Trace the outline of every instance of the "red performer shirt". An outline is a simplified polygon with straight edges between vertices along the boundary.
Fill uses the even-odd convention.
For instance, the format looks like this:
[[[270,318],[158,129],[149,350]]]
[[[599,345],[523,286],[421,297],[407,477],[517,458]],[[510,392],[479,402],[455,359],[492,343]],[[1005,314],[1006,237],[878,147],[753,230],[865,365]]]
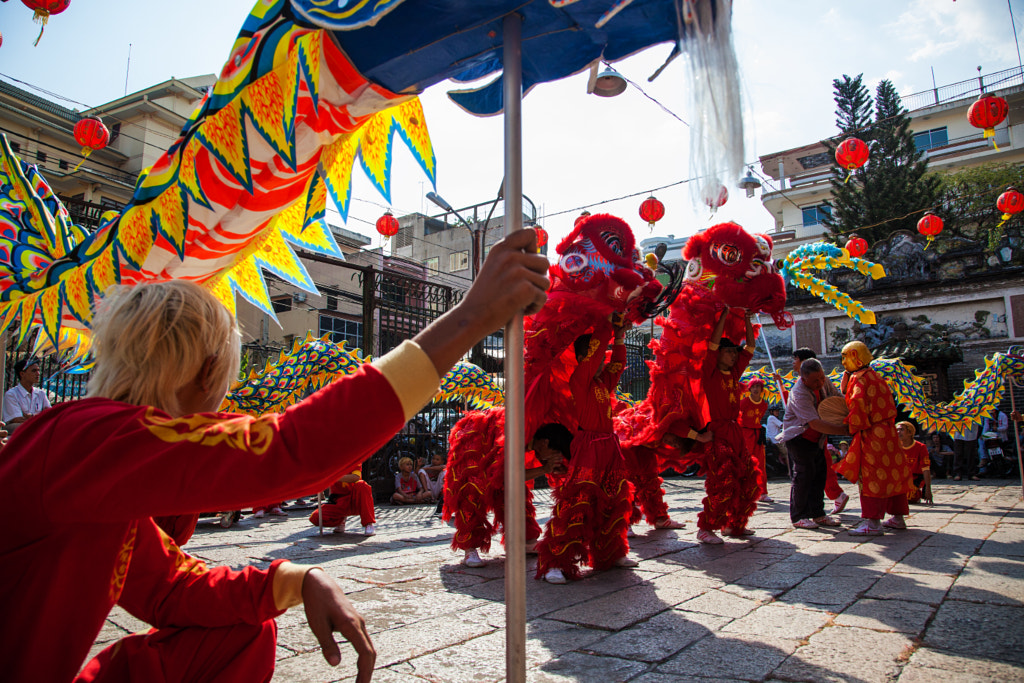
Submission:
[[[768,404],[764,399],[756,403],[748,396],[741,399],[739,406],[739,415],[738,422],[741,427],[752,429],[760,429],[764,415],[767,410]]]
[[[592,339],[586,357],[580,361],[570,380],[571,391],[576,405],[580,430],[607,433],[613,432],[611,396],[616,390],[619,378],[624,369],[626,357],[625,345],[614,343],[609,362],[601,368],[604,361],[604,354],[598,351],[604,347],[598,339]]]
[[[210,569],[183,553],[159,532],[150,516],[240,509],[252,500],[281,500],[326,487],[375,452],[400,428],[422,389],[422,374],[400,366],[415,354],[404,353],[394,353],[336,382],[280,414],[259,417],[228,414],[196,414],[174,419],[156,409],[99,398],[70,402],[45,411],[16,432],[0,456],[0,480],[6,504],[20,513],[16,524],[7,524],[0,540],[0,609],[8,626],[0,643],[0,669],[9,680],[69,681],[76,675],[114,603],[154,626],[214,626],[242,621],[255,624],[278,613],[268,595],[278,564],[266,571]],[[344,450],[339,453],[338,434],[345,434]]]
[[[740,350],[733,368],[724,374],[718,370],[718,346],[711,344],[705,356],[702,371],[703,386],[708,402],[712,421],[725,420],[736,421],[740,410],[740,379],[752,357],[752,352],[745,347]]]
[[[930,459],[928,453],[927,447],[921,442],[914,440],[911,446],[903,448],[904,457],[906,458],[912,475],[923,474],[924,470],[930,467]]]

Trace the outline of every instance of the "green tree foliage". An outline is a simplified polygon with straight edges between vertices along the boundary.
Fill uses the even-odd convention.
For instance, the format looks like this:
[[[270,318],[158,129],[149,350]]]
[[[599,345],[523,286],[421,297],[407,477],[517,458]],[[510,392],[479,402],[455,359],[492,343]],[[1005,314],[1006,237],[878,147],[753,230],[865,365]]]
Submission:
[[[856,233],[872,244],[884,239],[897,230],[914,230],[923,210],[935,206],[939,194],[940,179],[927,173],[927,163],[922,152],[915,147],[910,127],[910,118],[891,82],[885,79],[879,84],[873,103],[858,75],[855,79],[846,76],[833,82],[837,107],[837,123],[841,136],[827,144],[832,152],[845,137],[855,136],[868,143],[871,153],[868,164],[851,173],[833,164],[831,216],[823,221],[834,238],[841,242],[851,233]]]
[[[999,195],[1011,186],[1024,193],[1024,165],[992,163],[976,167],[967,168],[941,177],[940,213],[945,220],[944,231],[937,239],[937,247],[942,251],[957,247],[958,237],[978,242],[989,251],[995,251],[1004,240],[1004,235],[1019,239],[1024,232],[1024,213],[1020,213],[1010,219],[1003,227],[999,227],[1002,214],[995,205]]]

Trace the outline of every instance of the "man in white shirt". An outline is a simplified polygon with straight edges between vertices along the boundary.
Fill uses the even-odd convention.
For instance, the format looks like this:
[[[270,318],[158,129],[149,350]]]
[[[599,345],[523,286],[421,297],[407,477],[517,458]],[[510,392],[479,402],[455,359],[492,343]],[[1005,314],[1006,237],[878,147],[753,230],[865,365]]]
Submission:
[[[14,366],[15,373],[19,382],[4,394],[2,416],[8,430],[12,432],[29,418],[51,407],[45,391],[34,387],[39,380],[39,359],[30,356],[18,361]]]

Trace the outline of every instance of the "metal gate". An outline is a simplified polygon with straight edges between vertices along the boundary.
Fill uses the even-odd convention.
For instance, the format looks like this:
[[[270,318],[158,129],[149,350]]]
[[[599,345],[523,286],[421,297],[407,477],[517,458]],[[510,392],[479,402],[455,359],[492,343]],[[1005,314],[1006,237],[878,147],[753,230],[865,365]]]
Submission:
[[[68,374],[60,359],[54,353],[40,358],[40,378],[38,387],[46,391],[51,405],[81,398],[85,396],[89,373],[77,374]],[[31,356],[37,334],[43,334],[40,329],[28,336],[23,344],[18,344],[17,337],[9,332],[5,336],[6,340],[3,390],[5,391],[18,384],[18,378],[14,371],[14,366],[18,361]],[[18,329],[15,324],[11,329]]]

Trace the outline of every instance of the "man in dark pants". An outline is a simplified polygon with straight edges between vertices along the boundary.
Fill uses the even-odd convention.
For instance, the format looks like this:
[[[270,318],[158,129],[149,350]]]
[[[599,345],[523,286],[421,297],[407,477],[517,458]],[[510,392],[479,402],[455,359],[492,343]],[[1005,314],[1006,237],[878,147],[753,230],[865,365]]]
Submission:
[[[801,363],[799,377],[788,396],[782,436],[788,451],[791,481],[790,512],[794,527],[812,529],[822,526],[838,526],[839,522],[835,518],[826,516],[824,510],[824,492],[826,477],[826,464],[824,449],[827,434],[843,435],[847,433],[845,426],[825,422],[818,417],[817,406],[826,396],[840,396],[839,392],[827,378],[819,361],[811,357]]]

